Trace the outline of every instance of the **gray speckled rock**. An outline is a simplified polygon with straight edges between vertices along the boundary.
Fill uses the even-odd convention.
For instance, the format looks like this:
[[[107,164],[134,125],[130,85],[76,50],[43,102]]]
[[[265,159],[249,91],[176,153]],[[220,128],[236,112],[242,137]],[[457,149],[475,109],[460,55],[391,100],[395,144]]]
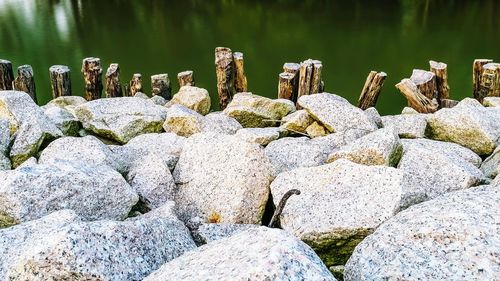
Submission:
[[[296,110],[295,107],[291,101],[280,99],[274,100],[247,92],[248,93],[237,93],[233,98],[224,111],[225,114],[236,119],[244,128],[253,127],[267,127],[276,125],[276,122],[282,119],[283,117]]]
[[[293,281],[297,280],[336,280],[317,256],[307,245],[298,240],[290,234],[281,230],[261,227],[242,232],[229,238],[213,242],[189,252],[178,258],[164,265],[159,269],[144,279],[145,281],[178,280],[287,280]]]
[[[483,100],[483,105],[487,107],[500,107],[500,97],[485,97]]]
[[[265,146],[271,142],[278,139],[280,135],[284,134],[283,130],[278,127],[269,127],[267,128],[244,128],[237,131],[235,135],[240,138],[247,141],[257,143],[261,145]]]
[[[236,133],[239,129],[243,128],[239,122],[235,119],[226,115],[222,112],[213,112],[206,115],[202,120],[202,132],[212,132],[232,135]]]
[[[80,219],[72,210],[60,210],[52,213],[39,219],[10,227],[6,229],[0,229],[0,280],[5,280],[7,271],[13,266],[22,254],[47,237],[52,233],[67,225]]]
[[[209,113],[211,104],[211,100],[208,91],[205,89],[193,86],[182,86],[179,90],[173,97],[171,101],[169,101],[168,105],[179,104],[197,112],[202,115],[205,115]]]
[[[416,114],[412,114],[390,115],[381,117],[383,125],[383,127],[387,127],[391,126],[395,128],[400,138],[424,138],[427,126],[426,117],[422,114]]]
[[[0,170],[6,170],[11,168],[11,163],[9,158],[8,157],[8,150],[10,146],[10,133],[9,124],[10,122],[6,119],[0,119]]]
[[[166,119],[163,125],[164,131],[174,133],[180,136],[188,137],[194,134],[202,131],[202,122],[203,116],[197,112],[179,104],[175,104],[168,108],[167,115]]]
[[[186,140],[185,145],[173,174],[178,190],[176,201],[178,205],[180,218],[185,222],[194,217],[200,217],[206,222],[253,223],[260,223],[269,194],[269,186],[274,177],[274,170],[260,145],[244,141],[235,136],[213,133],[201,133],[192,136]]]
[[[50,101],[44,106],[45,108],[54,106],[69,110],[68,109],[68,106],[73,107],[73,108],[77,106],[81,105],[87,102],[83,97],[79,96],[60,96]]]
[[[407,107],[409,106],[406,107],[405,106],[401,112],[401,114],[420,114],[420,113],[411,107]]]
[[[163,264],[187,252],[196,248],[187,228],[173,215],[171,203],[138,217],[121,222],[110,221],[106,220],[91,222],[75,222],[65,226],[47,236],[42,238],[31,248],[24,251],[6,273],[8,280],[31,280],[35,281],[56,280],[98,280],[121,281],[141,280]]]
[[[50,119],[64,135],[69,136],[77,136],[79,131],[81,127],[81,124],[77,118],[71,113],[67,110],[56,106],[47,107],[44,111],[45,115],[49,117]]]
[[[402,192],[403,172],[392,167],[359,165],[344,159],[340,159],[335,162],[317,167],[297,169],[279,174],[270,186],[275,206],[289,189],[299,189],[302,194],[291,196],[280,218],[281,227],[310,245],[328,266],[344,264],[357,244],[380,224],[394,215],[399,209]]]
[[[500,147],[497,147],[491,155],[487,158],[485,160],[480,167],[481,170],[487,177],[494,178],[500,173]]]
[[[36,154],[44,142],[47,142],[62,135],[60,130],[56,126],[33,101],[29,95],[23,92],[17,91],[0,91],[0,118],[5,118],[9,120],[10,126],[10,132],[14,137],[14,141],[10,151],[10,158],[14,167],[18,166],[27,159]]]
[[[401,142],[394,128],[392,127],[386,127],[388,128],[383,128],[364,136],[356,140],[350,144],[342,147],[330,154],[325,162],[329,163],[341,158],[347,159],[358,164],[371,165],[375,165],[396,166],[401,157],[402,151],[402,147]]]
[[[375,107],[372,107],[368,108],[364,111],[369,117],[377,126],[378,128],[382,128],[383,127],[383,123],[380,115],[378,111]]]
[[[344,274],[344,281],[371,280],[496,280],[500,274],[500,268],[498,260],[500,253],[500,245],[498,219],[500,215],[500,188],[488,186],[482,186],[452,193],[424,203],[416,205],[400,213],[380,226],[376,231],[357,246],[346,266]]]
[[[149,99],[155,104],[157,105],[164,106],[167,102],[167,100],[161,96],[157,95],[154,96]]]
[[[272,142],[267,145],[265,149],[265,153],[278,173],[291,170],[302,167],[312,167],[324,164],[328,156],[333,149],[330,143],[324,142],[316,142],[306,137],[295,138],[287,137]]]
[[[405,174],[405,184],[403,187],[403,195],[401,208],[405,208],[410,206],[436,197],[445,193],[477,185],[484,181],[485,177],[482,173],[475,165],[449,150],[443,149],[444,153],[435,148],[431,149],[432,145],[409,145],[405,142],[403,145],[403,155],[398,166]]]
[[[305,133],[306,130],[309,125],[311,125],[314,120],[307,112],[306,110],[298,110],[284,117],[283,116],[281,127],[294,133],[294,132]]]
[[[60,161],[52,164],[24,165],[15,170],[7,171],[0,171],[0,213],[6,214],[13,219],[20,222],[36,219],[56,210],[69,209],[73,210],[85,220],[110,219],[124,219],[138,200],[138,196],[118,172],[105,165],[98,166],[81,163],[73,163]]]
[[[331,132],[340,132],[348,130],[361,130],[370,132],[374,131],[378,128],[374,121],[362,110],[352,105],[345,99],[336,95],[328,93],[322,93],[318,94],[308,95],[301,96],[298,100],[298,104],[305,109],[306,109],[311,116],[322,124]]]
[[[149,100],[133,97],[120,97],[118,98],[105,98],[91,101],[76,107],[75,112],[76,116],[82,123],[84,128],[100,136],[112,139],[120,143],[126,143],[135,136],[146,133],[157,133],[162,131],[162,126],[166,116],[166,108],[156,105]]]
[[[139,196],[139,198],[148,208],[153,209],[157,208],[168,201],[174,201],[175,183],[168,166],[161,156],[150,153],[135,161],[127,174],[127,181]]]
[[[194,237],[199,243],[204,244],[208,243],[222,239],[227,238],[238,233],[251,229],[259,228],[259,225],[251,224],[242,224],[220,223],[202,223],[198,228],[193,234]]]
[[[431,138],[438,140],[453,142],[469,148],[479,155],[490,155],[496,147],[500,134],[500,109],[496,107],[485,108],[475,100],[469,99],[465,99],[453,108],[443,108],[433,114],[428,120],[429,126],[429,134]]]

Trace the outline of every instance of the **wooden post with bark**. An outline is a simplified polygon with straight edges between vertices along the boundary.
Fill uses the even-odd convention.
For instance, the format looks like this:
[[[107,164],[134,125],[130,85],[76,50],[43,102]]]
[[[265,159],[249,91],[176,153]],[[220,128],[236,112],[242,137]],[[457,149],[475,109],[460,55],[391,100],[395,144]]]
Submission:
[[[0,59],[0,90],[12,90],[13,88],[14,75],[13,72],[12,64],[10,61],[6,60]]]
[[[375,106],[387,75],[385,72],[381,72],[371,71],[368,75],[364,85],[358,101],[358,107],[364,110],[370,107],[374,107]]]
[[[309,59],[305,61],[300,64],[299,77],[299,81],[298,90],[297,101],[301,96],[305,95],[309,95],[311,90],[311,82],[313,78],[313,74],[314,66],[313,61]]]
[[[477,99],[478,101],[482,102],[482,98],[480,97],[481,79],[483,71],[483,66],[486,64],[493,62],[493,60],[489,59],[475,59],[473,63],[473,97]]]
[[[278,96],[278,98],[283,99],[287,99],[293,101],[294,96],[295,80],[295,74],[286,72],[283,72],[279,74]]]
[[[299,75],[300,68],[300,64],[296,63],[285,63],[283,66],[283,73],[281,73],[280,76],[284,73],[288,73],[293,75],[292,84],[292,88],[291,99],[295,104],[297,101],[298,95]],[[280,86],[279,86],[278,87],[278,96],[280,96],[280,89],[279,91]],[[281,94],[284,96],[290,95],[288,94]],[[280,82],[279,81],[279,85],[282,83]],[[284,87],[286,87],[285,84]]]
[[[225,109],[232,99],[235,90],[234,87],[234,78],[235,76],[233,56],[231,49],[226,47],[216,47],[215,50],[215,61],[217,81],[217,88],[219,99],[219,104],[221,110]]]
[[[71,84],[70,71],[69,67],[64,65],[54,65],[49,68],[50,79],[51,81],[52,95],[54,99],[61,96],[71,96],[72,94]]]
[[[142,75],[138,73],[135,73],[130,81],[129,86],[127,91],[127,95],[132,97],[138,92],[142,92]]]
[[[436,75],[432,72],[418,69],[414,69],[412,74],[410,78],[418,88],[421,93],[429,99],[431,100],[438,97],[437,96],[436,79]]]
[[[235,70],[235,92],[237,93],[242,92],[246,92],[248,91],[247,78],[244,69],[244,58],[243,53],[239,52],[235,52],[234,54],[233,52],[233,58]]]
[[[171,85],[170,80],[168,74],[164,73],[164,74],[151,75],[152,96],[158,95],[162,97],[167,100],[171,100],[172,96],[171,91]]]
[[[107,98],[116,97],[121,97],[123,96],[123,92],[122,87],[120,83],[120,71],[119,64],[115,63],[112,63],[107,70],[106,75],[106,85],[105,89],[106,95]]]
[[[322,71],[323,65],[322,67],[322,62],[318,60],[312,60],[313,66],[313,71],[311,79],[311,86],[309,94],[315,94],[320,92],[321,85],[322,79]]]
[[[103,90],[102,77],[102,69],[100,59],[91,57],[83,59],[82,67],[81,71],[82,71],[84,77],[85,87],[85,100],[90,101],[101,98],[102,88]]]
[[[450,93],[449,95],[450,88],[448,83],[447,64],[430,60],[429,63],[430,67],[430,71],[434,73],[435,75],[435,79],[437,94],[437,99],[440,101],[444,99],[449,99]]]
[[[18,76],[16,78],[13,83],[13,87],[15,90],[22,91],[26,92],[33,100],[37,104],[36,90],[34,78],[33,68],[29,65],[23,65],[18,67],[17,72],[18,72]]]
[[[185,86],[195,86],[195,82],[194,75],[193,71],[189,70],[185,71],[178,73],[177,78],[179,86],[179,88]]]
[[[500,63],[488,63],[483,66],[483,70],[480,81],[480,89],[478,95],[478,99],[481,103],[485,97],[496,97],[500,96]]]
[[[410,106],[417,111],[421,113],[431,113],[435,112],[438,108],[438,104],[435,99],[431,99],[422,94],[419,89],[417,85],[410,79],[403,79],[400,83],[396,84],[396,88],[406,97]]]

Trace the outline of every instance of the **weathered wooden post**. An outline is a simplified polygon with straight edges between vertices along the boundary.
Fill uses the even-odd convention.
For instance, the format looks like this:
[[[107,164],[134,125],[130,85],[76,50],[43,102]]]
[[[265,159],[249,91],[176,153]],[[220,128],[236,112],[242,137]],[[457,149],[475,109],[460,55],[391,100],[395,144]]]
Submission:
[[[102,69],[100,59],[98,58],[89,57],[84,59],[82,63],[82,67],[81,71],[82,71],[84,77],[85,87],[85,99],[89,101],[101,98],[102,88],[103,90],[102,77]]]
[[[71,96],[72,94],[70,74],[70,70],[68,66],[62,65],[54,65],[49,68],[49,70],[52,90],[52,94],[54,99],[61,96]]]
[[[432,100],[433,98],[437,98],[437,92],[435,74],[432,72],[418,69],[414,69],[412,74],[410,78],[418,88],[421,93],[429,99]]]
[[[298,92],[297,99],[304,95],[308,95],[310,92],[311,88],[311,84],[314,66],[312,60],[308,59],[300,64]]]
[[[123,96],[123,92],[122,87],[120,83],[120,71],[119,64],[115,63],[112,63],[107,70],[106,75],[106,88],[105,86],[106,97],[110,98],[113,97],[121,97]]]
[[[247,78],[244,69],[244,57],[243,53],[239,52],[235,52],[234,54],[233,52],[233,58],[235,69],[235,89],[236,93],[241,92],[247,92],[248,88],[247,82]]]
[[[443,108],[451,108],[455,106],[460,102],[455,100],[449,99],[441,99],[440,102],[440,107]]]
[[[12,64],[10,61],[6,60],[0,59],[0,90],[12,90],[13,88],[14,75],[13,72]]]
[[[185,71],[178,73],[177,78],[179,86],[179,88],[185,86],[195,86],[195,82],[194,75],[193,71],[189,70]]]
[[[283,99],[287,99],[293,101],[294,95],[295,78],[295,74],[286,72],[283,72],[279,74],[278,96],[278,98]]]
[[[433,113],[438,109],[438,105],[436,99],[431,99],[422,94],[416,84],[410,79],[403,79],[400,83],[396,84],[396,88],[406,97],[410,106],[417,111],[421,113]]]
[[[481,78],[483,71],[483,66],[486,64],[493,62],[493,60],[489,59],[475,59],[473,63],[473,97],[482,102],[482,98],[480,96],[480,91],[481,85],[480,87],[481,82]]]
[[[128,96],[132,96],[132,97],[138,92],[142,92],[142,75],[138,73],[135,73],[130,81],[129,86],[126,92]]]
[[[291,100],[295,103],[297,102],[298,94],[299,78],[300,64],[296,63],[284,63],[283,68],[283,73],[289,73],[293,75],[292,84],[292,95],[291,93],[292,98]]]
[[[492,96],[496,96],[496,97],[500,96],[500,64],[496,63],[488,63],[483,66],[483,71],[481,77],[480,84],[480,88],[478,96],[480,103],[485,97]]]
[[[368,75],[364,85],[360,96],[358,102],[358,107],[364,110],[370,107],[374,107],[375,106],[381,91],[384,82],[387,76],[386,72],[381,72],[371,71]]]
[[[430,67],[430,71],[434,73],[435,75],[437,93],[437,97],[439,101],[449,98],[449,94],[450,88],[448,83],[447,64],[430,60],[429,63]]]
[[[219,99],[219,104],[221,110],[225,109],[231,100],[234,94],[234,77],[235,75],[233,57],[231,49],[226,47],[216,47],[215,50],[215,61],[217,81],[217,88]]]
[[[170,80],[168,74],[164,73],[162,74],[153,75],[151,76],[152,96],[158,95],[166,99],[166,100],[170,100],[172,98],[171,89],[171,85]]]
[[[311,86],[309,95],[310,94],[315,94],[320,92],[321,85],[322,79],[322,71],[323,65],[322,67],[322,62],[318,60],[312,60],[313,66],[313,71],[311,81]]]
[[[17,70],[18,74],[17,78],[15,79],[13,83],[13,87],[15,90],[22,91],[26,92],[33,100],[37,104],[36,90],[33,71],[32,67],[29,65],[21,65],[23,66],[19,66]]]

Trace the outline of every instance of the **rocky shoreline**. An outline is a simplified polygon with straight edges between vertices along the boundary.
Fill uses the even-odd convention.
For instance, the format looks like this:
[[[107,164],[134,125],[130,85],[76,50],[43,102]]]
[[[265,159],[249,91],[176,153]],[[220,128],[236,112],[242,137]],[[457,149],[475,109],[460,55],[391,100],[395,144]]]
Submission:
[[[300,96],[296,104],[286,99],[270,99],[250,93],[237,93],[223,111],[212,113],[209,91],[193,86],[182,86],[169,102],[160,96],[151,98],[140,92],[133,97],[106,98],[89,101],[77,96],[61,96],[40,107],[23,91],[0,91],[0,280],[337,280],[493,280],[500,275],[500,198],[498,174],[500,170],[500,97],[486,97],[481,105],[476,99],[466,98],[453,107],[426,114],[405,107],[400,115],[380,116],[375,108],[360,109],[338,95],[323,93]],[[290,189],[300,190],[300,195],[291,196],[279,218],[279,228],[266,227],[281,198]]]

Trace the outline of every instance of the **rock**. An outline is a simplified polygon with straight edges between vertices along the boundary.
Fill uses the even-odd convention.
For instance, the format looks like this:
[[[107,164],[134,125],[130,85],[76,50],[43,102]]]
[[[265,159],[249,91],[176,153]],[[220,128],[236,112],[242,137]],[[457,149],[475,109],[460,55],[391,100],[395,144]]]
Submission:
[[[134,96],[134,97],[144,99],[149,99],[149,96],[144,93],[140,92],[137,92]]]
[[[500,172],[500,147],[497,147],[491,155],[487,158],[485,160],[480,167],[481,170],[487,177],[491,178],[495,178]]]
[[[374,131],[378,128],[374,121],[362,110],[352,105],[345,99],[336,95],[328,93],[319,93],[321,94],[306,95],[299,97],[298,104],[305,109],[314,119],[322,124],[331,132],[340,132],[348,130],[360,130],[369,132]]]
[[[483,100],[483,105],[486,107],[499,107],[500,105],[500,97],[485,97]]]
[[[245,231],[249,229],[255,229],[260,227],[259,225],[251,224],[242,224],[220,223],[202,223],[193,235],[200,244],[204,244],[223,239],[234,235],[241,232]]]
[[[298,110],[282,118],[283,123],[282,123],[281,127],[292,132],[305,133],[308,126],[312,124],[314,120],[309,115],[306,110]]]
[[[7,280],[6,277],[7,271],[14,265],[21,255],[23,253],[30,250],[30,248],[34,247],[40,240],[45,239],[53,232],[71,223],[79,220],[78,216],[71,210],[60,210],[52,213],[39,219],[10,227],[6,229],[1,229],[2,227],[0,223],[0,280]]]
[[[179,89],[178,93],[175,94],[172,99],[169,103],[169,105],[178,104],[182,105],[188,108],[197,112],[202,115],[206,115],[210,112],[211,100],[208,92],[206,89],[200,88],[193,86],[184,86]]]
[[[12,280],[117,280],[141,280],[163,264],[187,252],[196,248],[188,230],[173,214],[172,205],[170,204],[138,217],[121,222],[107,220],[91,222],[75,222],[62,227],[47,237],[42,237],[35,246],[21,254],[7,272],[7,279]]]
[[[280,137],[280,133],[283,134],[283,130],[278,127],[270,127],[266,128],[244,128],[237,131],[235,135],[236,136],[246,141],[257,143],[264,146],[268,145],[272,141],[276,140]]]
[[[449,150],[441,150],[447,152],[440,152],[438,148],[427,148],[432,146],[408,145],[408,141],[403,143],[404,152],[398,166],[405,174],[405,184],[403,187],[403,197],[401,203],[401,208],[406,208],[412,205],[428,200],[432,199],[440,195],[456,190],[468,188],[479,184],[484,181],[484,176],[481,172],[475,165]]]
[[[402,114],[420,114],[420,113],[411,107],[404,107],[401,113]]]
[[[244,128],[255,127],[266,127],[275,126],[277,121],[281,120],[282,118],[290,113],[295,111],[295,107],[291,101],[280,99],[275,100],[249,93],[237,93],[233,98],[224,111],[225,114],[236,119]]]
[[[11,168],[11,164],[10,159],[6,156],[2,154],[0,154],[0,171],[3,170],[10,170]]]
[[[6,119],[0,119],[0,170],[7,170],[11,169],[11,163],[9,158],[8,157],[8,152],[10,145],[10,136],[9,121]]]
[[[427,126],[426,117],[422,114],[402,114],[400,115],[390,115],[381,117],[383,125],[383,127],[388,127],[390,126],[395,128],[400,138],[424,138]]]
[[[279,174],[271,185],[272,197],[276,206],[285,193],[291,189],[300,189],[301,195],[291,196],[280,218],[281,227],[285,230],[290,232],[312,247],[323,260],[327,266],[342,265],[346,262],[356,245],[366,236],[379,226],[379,224],[393,216],[399,209],[402,192],[403,172],[391,167],[377,166],[367,166],[353,163],[344,159],[340,159],[332,163],[316,167],[297,169]]]
[[[146,155],[134,162],[127,176],[127,181],[137,193],[141,202],[150,209],[154,209],[159,207],[165,203],[174,200],[174,193],[176,189],[175,183],[168,166],[160,156],[151,153]]]
[[[186,140],[185,145],[173,174],[178,190],[176,201],[178,205],[180,219],[186,222],[195,217],[199,217],[206,222],[251,223],[258,224],[261,220],[269,194],[269,186],[274,177],[274,169],[259,145],[244,141],[235,136],[213,133],[201,133],[192,136]]]
[[[500,213],[498,206],[500,199],[500,191],[497,187],[485,186],[455,192],[424,203],[413,206],[397,215],[381,225],[375,232],[360,243],[347,263],[344,274],[344,280],[348,281],[355,280],[493,280],[500,276],[500,269],[498,262],[500,243],[498,236],[498,220]]]
[[[146,133],[157,133],[162,131],[162,126],[166,116],[166,111],[163,107],[153,104],[151,101],[133,97],[120,97],[118,98],[105,98],[91,101],[81,105],[75,109],[76,116],[82,123],[84,128],[100,136],[114,140],[120,143],[126,143],[135,136]]]
[[[112,151],[104,144],[100,140],[93,136],[88,136],[84,137],[62,137],[50,143],[42,152],[39,158],[39,164],[55,164],[61,161],[61,160],[70,162],[81,163],[88,165],[107,165],[113,168],[119,172],[124,173],[128,170],[125,163],[120,162]]]
[[[202,122],[203,116],[195,111],[178,104],[173,104],[168,110],[166,119],[163,125],[164,131],[174,133],[180,136],[188,137],[194,134],[202,131]]]
[[[488,155],[492,153],[497,145],[497,140],[500,136],[500,111],[497,107],[486,108],[473,99],[465,99],[453,108],[443,108],[433,114],[428,120],[429,126],[429,136],[433,139],[457,143],[470,149],[480,155]]]
[[[350,144],[342,147],[330,154],[325,162],[329,163],[342,158],[346,159],[359,164],[368,165],[375,165],[396,166],[401,158],[402,150],[402,145],[398,136],[393,127],[380,129],[356,140]]]
[[[45,108],[44,112],[57,127],[65,136],[77,136],[79,131],[81,127],[81,124],[77,118],[71,113],[67,110],[56,106]]]
[[[364,110],[364,111],[372,121],[376,124],[378,128],[382,128],[383,126],[382,120],[380,115],[376,108],[375,107],[371,107]]]
[[[306,128],[306,134],[307,134],[312,138],[314,138],[324,136],[328,134],[328,133],[327,129],[316,121],[313,122],[313,123]]]
[[[73,108],[74,108],[87,102],[83,97],[79,96],[60,96],[48,102],[45,106],[46,108],[54,106],[64,109],[68,110],[68,107]]]
[[[61,161],[51,164],[43,164],[19,167],[15,170],[0,172],[0,211],[16,221],[21,222],[37,219],[54,211],[65,209],[72,209],[85,220],[112,219],[120,220],[126,218],[128,213],[138,200],[138,196],[117,171],[105,165],[96,166],[83,163],[73,163]]]
[[[275,168],[278,174],[282,172],[291,170],[302,167],[312,167],[324,164],[328,156],[331,151],[330,144],[325,142],[316,142],[306,137],[295,138],[287,137],[272,142],[267,145],[265,149],[265,153]]]
[[[61,131],[54,124],[33,101],[29,95],[24,92],[16,91],[0,91],[0,118],[5,118],[9,120],[10,134],[15,136],[10,152],[10,158],[14,167],[16,167],[29,158],[37,153],[41,146],[62,135]]]
[[[155,104],[157,105],[164,106],[167,102],[167,100],[161,96],[160,95],[156,95],[152,97],[151,96],[150,101],[151,101]]]
[[[206,115],[202,120],[202,132],[212,132],[232,135],[236,133],[239,129],[243,128],[239,122],[235,119],[226,115],[221,112],[213,112]]]
[[[178,258],[164,265],[143,280],[145,281],[174,280],[304,280],[336,280],[317,256],[309,247],[288,233],[281,230],[261,227],[239,233],[229,238],[213,242],[189,252]]]

